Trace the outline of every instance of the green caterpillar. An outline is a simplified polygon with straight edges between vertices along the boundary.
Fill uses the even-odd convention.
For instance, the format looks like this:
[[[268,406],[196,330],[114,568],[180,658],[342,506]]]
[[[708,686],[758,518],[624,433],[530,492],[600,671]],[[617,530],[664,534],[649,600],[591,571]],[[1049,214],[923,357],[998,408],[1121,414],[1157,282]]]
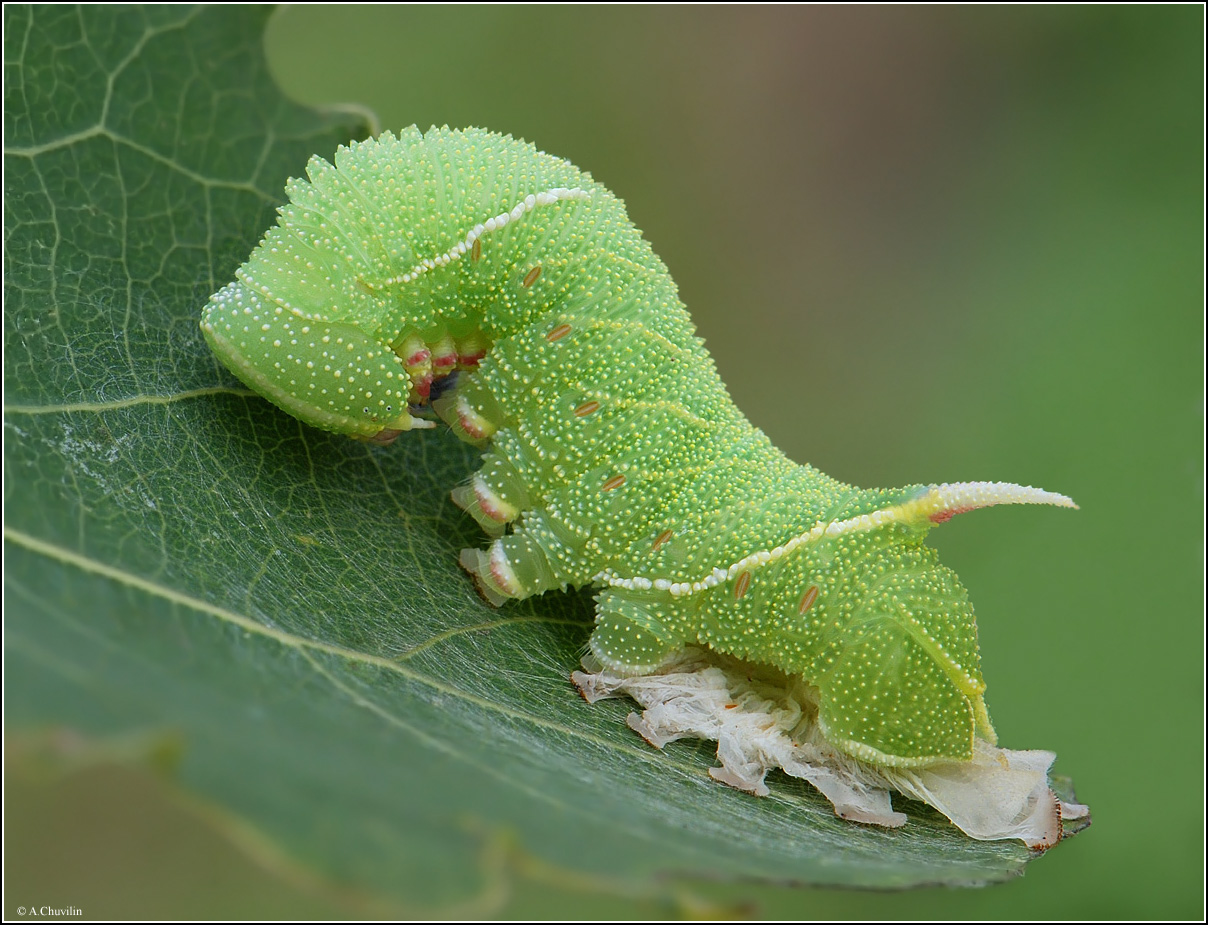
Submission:
[[[520,141],[483,130],[409,130],[339,148],[334,165],[316,156],[286,188],[290,201],[243,267],[206,305],[200,325],[213,351],[246,384],[307,424],[382,444],[430,421],[418,416],[431,408],[464,439],[488,445],[480,470],[452,496],[493,537],[484,549],[463,550],[461,561],[491,604],[585,584],[599,588],[591,652],[607,670],[627,676],[647,674],[691,644],[774,667],[817,688],[819,726],[827,743],[847,755],[884,768],[972,760],[977,740],[996,740],[984,702],[974,615],[963,586],[922,541],[932,527],[963,511],[1001,503],[1074,504],[1064,496],[1004,483],[966,483],[881,490],[858,489],[788,460],[733,404],[663,265],[628,219],[622,202],[576,167]]]

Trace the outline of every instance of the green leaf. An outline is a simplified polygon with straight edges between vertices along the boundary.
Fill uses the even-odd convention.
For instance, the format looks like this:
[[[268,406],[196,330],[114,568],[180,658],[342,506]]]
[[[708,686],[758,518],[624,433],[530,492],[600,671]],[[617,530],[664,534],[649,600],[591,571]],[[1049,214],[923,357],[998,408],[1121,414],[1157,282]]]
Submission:
[[[671,896],[667,876],[873,887],[982,883],[1017,874],[1031,855],[1018,843],[973,843],[936,814],[915,805],[906,828],[888,832],[842,822],[806,784],[779,778],[762,801],[712,782],[710,745],[677,743],[658,753],[625,726],[626,703],[584,704],[569,681],[590,631],[587,595],[553,595],[494,611],[481,602],[456,566],[458,548],[481,542],[476,526],[447,501],[448,491],[473,470],[477,453],[441,430],[408,434],[391,448],[374,448],[305,428],[240,387],[211,356],[198,330],[199,309],[240,263],[272,220],[286,176],[300,173],[308,156],[370,131],[362,121],[293,106],[272,85],[261,54],[262,10],[6,7],[5,500],[6,707],[9,730],[67,726],[89,737],[170,736],[179,744],[178,780],[327,878],[423,909],[453,911],[493,888],[492,845],[501,844],[569,884],[588,874],[607,891]]]

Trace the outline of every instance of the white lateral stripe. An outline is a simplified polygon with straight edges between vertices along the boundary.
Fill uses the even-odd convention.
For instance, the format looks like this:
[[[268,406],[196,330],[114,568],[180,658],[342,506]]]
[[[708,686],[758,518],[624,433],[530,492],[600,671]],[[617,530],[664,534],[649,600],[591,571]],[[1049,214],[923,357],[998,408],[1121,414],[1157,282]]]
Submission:
[[[474,226],[467,234],[464,240],[435,258],[425,258],[409,272],[386,280],[372,288],[377,288],[402,283],[409,283],[431,270],[459,259],[472,248],[475,241],[496,230],[504,227],[511,221],[517,220],[538,206],[549,205],[561,201],[572,200],[585,201],[590,198],[590,193],[582,188],[565,188],[559,187],[526,196],[511,209]]]
[[[652,580],[642,577],[623,578],[610,568],[593,577],[596,582],[632,590],[664,589],[676,597],[709,589],[737,576],[741,572],[758,568],[826,535],[832,538],[851,533],[867,532],[896,522],[916,522],[946,514],[950,516],[974,509],[1002,504],[1045,504],[1073,508],[1078,507],[1069,497],[1032,487],[1002,482],[962,482],[931,486],[927,492],[912,500],[845,520],[817,524],[808,531],[772,549],[755,552],[734,563],[728,569],[714,568],[705,578],[690,582],[671,582],[665,579]]]

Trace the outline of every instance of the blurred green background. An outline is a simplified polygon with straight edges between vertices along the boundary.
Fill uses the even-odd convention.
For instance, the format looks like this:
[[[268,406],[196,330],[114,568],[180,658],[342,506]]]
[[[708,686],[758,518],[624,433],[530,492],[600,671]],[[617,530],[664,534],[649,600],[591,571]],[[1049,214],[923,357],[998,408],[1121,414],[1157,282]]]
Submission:
[[[989,704],[1003,745],[1053,749],[1095,816],[1092,829],[1031,865],[1024,879],[982,890],[883,894],[706,885],[700,892],[728,902],[742,896],[758,916],[803,918],[1198,918],[1203,916],[1203,9],[1189,7],[1001,8],[719,8],[295,7],[280,12],[268,29],[267,51],[286,93],[307,104],[357,103],[374,111],[382,128],[479,125],[523,137],[587,170],[621,197],[670,270],[738,405],[792,457],[859,485],[1003,478],[1070,494],[1082,510],[1001,509],[959,518],[933,537],[977,605]],[[299,889],[286,864],[216,836],[206,820],[154,778],[108,766],[71,775],[52,788],[8,776],[8,878],[32,889],[70,882],[101,916],[361,917],[365,907]],[[503,914],[542,917],[574,908],[585,918],[656,914],[646,907],[585,889],[576,898],[532,878],[517,884]]]

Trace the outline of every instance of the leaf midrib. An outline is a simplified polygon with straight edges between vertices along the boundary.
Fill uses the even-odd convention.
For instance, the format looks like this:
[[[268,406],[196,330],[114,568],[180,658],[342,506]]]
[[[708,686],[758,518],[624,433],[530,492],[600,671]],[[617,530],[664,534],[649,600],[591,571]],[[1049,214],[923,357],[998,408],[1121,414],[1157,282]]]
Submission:
[[[309,650],[323,653],[385,670],[493,713],[519,720],[662,766],[670,765],[686,774],[697,777],[708,777],[706,770],[672,759],[666,755],[627,745],[481,697],[432,677],[398,660],[368,653],[320,640],[309,639],[258,622],[241,614],[172,589],[65,548],[39,539],[25,532],[5,525],[4,539],[52,560],[119,583],[169,602],[216,618],[305,654]],[[445,631],[436,638],[419,643],[403,654],[402,658],[408,658],[418,650],[460,634],[456,631]],[[465,627],[463,632],[473,632],[518,622],[517,618],[504,618],[492,623],[482,623]],[[557,618],[528,617],[524,622],[568,622]],[[363,698],[353,697],[363,705],[370,706]],[[318,664],[307,658],[314,668]],[[330,674],[320,671],[330,680]]]

